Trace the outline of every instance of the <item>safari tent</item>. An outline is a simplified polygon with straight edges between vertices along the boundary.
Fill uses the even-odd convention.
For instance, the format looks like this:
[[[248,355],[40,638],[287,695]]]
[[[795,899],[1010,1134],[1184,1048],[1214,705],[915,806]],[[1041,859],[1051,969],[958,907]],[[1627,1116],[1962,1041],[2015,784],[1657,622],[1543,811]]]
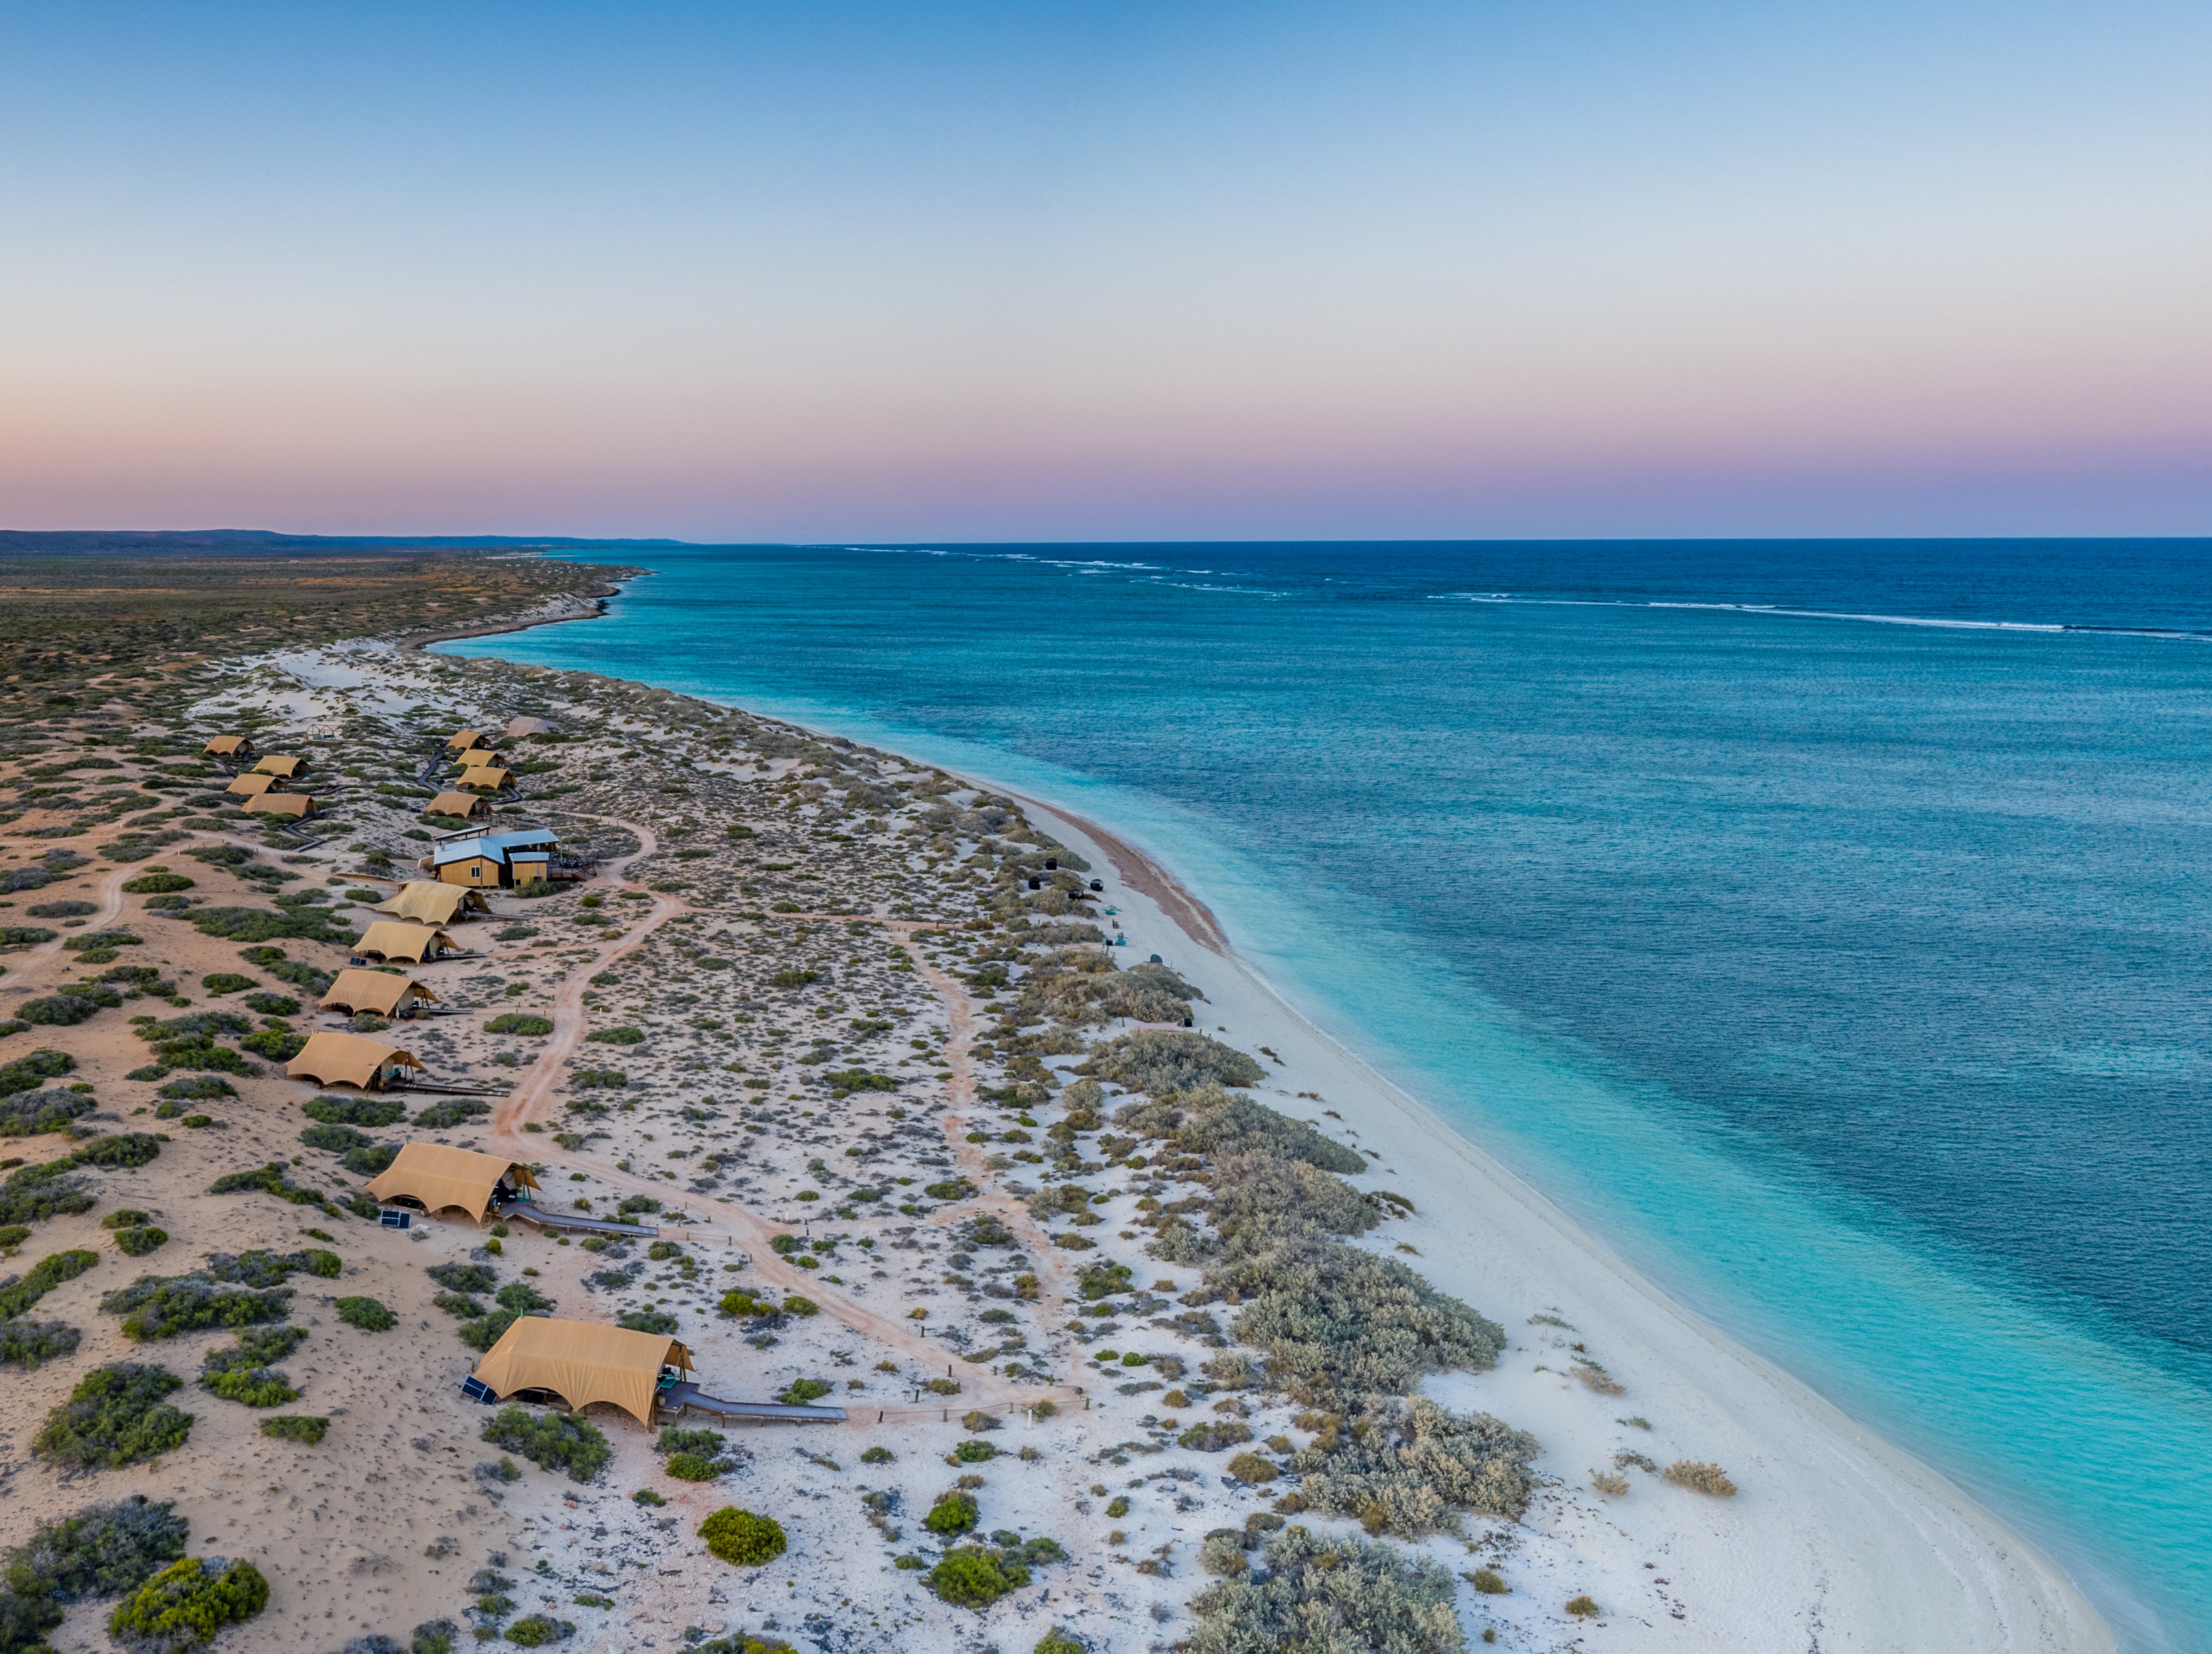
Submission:
[[[405,1069],[422,1070],[423,1066],[411,1053],[362,1036],[326,1030],[312,1034],[306,1046],[286,1064],[288,1077],[308,1080],[321,1086],[351,1085],[365,1090],[380,1088],[404,1077]]]
[[[355,946],[356,954],[416,964],[437,958],[441,951],[456,946],[449,935],[437,926],[389,921],[374,922]]]
[[[463,772],[458,784],[461,788],[475,788],[486,787],[498,790],[514,785],[513,773],[503,767],[481,766],[470,768]]]
[[[301,756],[273,754],[262,756],[253,767],[256,772],[289,779],[305,772],[307,768],[307,760]]]
[[[504,732],[506,739],[518,740],[534,736],[556,733],[554,726],[544,719],[530,717],[519,717],[510,721]]]
[[[249,754],[254,750],[251,737],[232,735],[219,735],[210,739],[203,748],[203,754],[222,756],[240,756]]]
[[[449,749],[459,751],[489,743],[483,733],[475,730],[465,730],[458,731],[449,737],[447,745]]]
[[[247,773],[235,777],[225,789],[227,793],[245,797],[257,797],[268,791],[277,785],[277,777],[262,773]]]
[[[404,1007],[418,1002],[435,1002],[437,997],[424,985],[407,977],[380,971],[352,967],[342,970],[318,1006],[320,1009],[343,1011],[350,1015],[369,1011],[390,1019]]]
[[[315,801],[309,795],[285,792],[267,791],[249,798],[244,807],[248,813],[268,814],[301,819],[313,815],[316,809]]]
[[[514,1321],[478,1365],[474,1377],[502,1399],[522,1390],[543,1390],[558,1396],[573,1412],[599,1401],[621,1407],[649,1428],[653,1422],[654,1396],[664,1368],[691,1372],[693,1361],[685,1345],[662,1334],[649,1334],[592,1323],[526,1316]]]
[[[489,904],[479,890],[447,884],[439,881],[410,881],[394,896],[374,906],[371,911],[432,925],[445,925],[466,914],[489,911]]]
[[[503,760],[501,754],[488,746],[469,749],[453,755],[454,761],[466,767],[489,767],[501,766]]]
[[[439,793],[425,808],[425,814],[470,818],[489,816],[491,810],[489,801],[482,796],[455,791],[446,791]]]
[[[374,1199],[413,1206],[428,1214],[458,1207],[479,1222],[502,1192],[511,1196],[522,1189],[540,1187],[526,1164],[469,1150],[419,1142],[404,1144],[390,1166],[367,1185],[367,1192]]]

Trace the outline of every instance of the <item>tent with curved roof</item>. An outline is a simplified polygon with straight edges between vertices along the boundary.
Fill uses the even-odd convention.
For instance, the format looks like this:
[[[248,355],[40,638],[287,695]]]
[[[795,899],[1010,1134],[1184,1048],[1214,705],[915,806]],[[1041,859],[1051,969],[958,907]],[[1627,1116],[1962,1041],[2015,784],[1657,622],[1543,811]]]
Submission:
[[[502,789],[514,785],[512,772],[503,767],[483,766],[469,768],[460,776],[458,785],[463,788],[489,787],[495,789]]]
[[[470,912],[489,912],[489,903],[480,890],[432,880],[407,882],[392,897],[374,906],[371,911],[433,925],[442,925]]]
[[[356,954],[414,963],[436,959],[442,950],[455,947],[453,938],[439,927],[388,920],[374,923],[355,946]]]
[[[662,1334],[647,1334],[593,1323],[526,1316],[514,1322],[478,1365],[474,1376],[502,1399],[522,1390],[545,1390],[558,1395],[573,1411],[602,1401],[622,1408],[650,1428],[654,1397],[663,1368],[693,1371],[692,1358],[685,1345]]]
[[[408,977],[382,971],[349,967],[341,972],[318,1005],[320,1009],[343,1011],[349,1015],[370,1012],[390,1018],[411,1002],[434,1002],[437,997],[424,985]]]
[[[490,815],[491,808],[489,801],[482,796],[455,791],[440,791],[424,808],[424,813],[466,818]]]
[[[489,745],[487,737],[481,732],[471,730],[464,730],[456,732],[449,737],[447,745],[449,749],[463,750],[482,745]]]
[[[510,721],[504,732],[508,740],[517,740],[533,736],[556,733],[554,726],[546,720],[532,717],[518,717]]]
[[[469,1150],[421,1142],[404,1143],[390,1166],[366,1187],[373,1198],[412,1204],[428,1213],[458,1207],[479,1222],[503,1191],[509,1194],[539,1186],[526,1164]]]
[[[289,779],[300,775],[308,767],[307,760],[301,756],[273,754],[262,756],[254,766],[255,772]]]
[[[497,751],[487,747],[479,747],[453,754],[453,760],[465,766],[476,767],[487,767],[501,766],[504,760]]]
[[[253,749],[253,743],[249,736],[232,735],[219,735],[210,739],[202,749],[204,754],[227,756],[240,755],[251,753]]]
[[[287,1063],[287,1076],[325,1086],[346,1084],[369,1090],[404,1077],[405,1069],[423,1070],[423,1065],[411,1053],[365,1037],[325,1029],[312,1034],[304,1048]]]
[[[296,819],[312,815],[317,808],[312,796],[299,793],[267,791],[249,798],[243,807],[247,812],[290,816]]]
[[[235,777],[225,789],[227,793],[246,797],[258,797],[278,786],[278,779],[271,774],[250,772]]]

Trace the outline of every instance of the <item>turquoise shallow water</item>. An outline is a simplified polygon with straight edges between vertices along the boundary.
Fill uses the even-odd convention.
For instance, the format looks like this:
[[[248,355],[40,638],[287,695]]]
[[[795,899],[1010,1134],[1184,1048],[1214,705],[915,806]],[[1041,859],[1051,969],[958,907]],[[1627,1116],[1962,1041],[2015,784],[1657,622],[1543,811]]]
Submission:
[[[991,777],[1115,825],[1194,884],[1250,958],[1307,1013],[1523,1173],[1694,1307],[1965,1483],[2070,1567],[2132,1648],[2212,1649],[2212,1016],[2203,976],[2212,905],[2212,543],[702,548],[656,553],[606,619],[447,646],[625,676],[732,700]]]

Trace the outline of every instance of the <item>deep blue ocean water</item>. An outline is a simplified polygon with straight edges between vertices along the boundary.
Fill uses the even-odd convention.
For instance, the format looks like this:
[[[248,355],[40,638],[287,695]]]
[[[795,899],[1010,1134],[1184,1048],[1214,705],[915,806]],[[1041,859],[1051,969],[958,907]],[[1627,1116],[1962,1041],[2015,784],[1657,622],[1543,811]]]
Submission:
[[[1559,1202],[1687,1303],[1959,1480],[2069,1566],[2131,1648],[2212,1650],[2212,542],[699,548],[653,552],[607,618],[447,646],[641,679],[830,729],[1058,801],[1140,842],[1210,901],[1239,948],[1303,1009]]]

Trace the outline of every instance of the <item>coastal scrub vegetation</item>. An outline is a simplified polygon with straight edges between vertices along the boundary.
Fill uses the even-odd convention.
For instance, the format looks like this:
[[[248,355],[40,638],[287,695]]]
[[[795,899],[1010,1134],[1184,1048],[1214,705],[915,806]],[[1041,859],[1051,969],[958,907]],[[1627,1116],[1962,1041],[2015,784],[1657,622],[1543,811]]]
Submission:
[[[786,1532],[775,1520],[732,1506],[726,1506],[706,1518],[697,1530],[712,1554],[734,1566],[758,1567],[784,1554],[787,1545]]]
[[[1314,1533],[1295,1524],[1269,1540],[1261,1551],[1261,1565],[1206,1587],[1189,1604],[1197,1623],[1185,1646],[1194,1654],[1271,1654],[1287,1647],[1350,1651],[1388,1648],[1395,1654],[1459,1654],[1466,1639],[1452,1608],[1458,1582],[1449,1569],[1384,1544]]]
[[[604,1433],[579,1416],[550,1412],[534,1415],[518,1404],[504,1406],[485,1427],[481,1439],[526,1458],[544,1469],[561,1470],[574,1482],[591,1482],[611,1457],[611,1450]]]
[[[126,1363],[95,1369],[80,1379],[66,1401],[52,1410],[33,1444],[33,1452],[69,1469],[118,1469],[175,1450],[185,1443],[194,1419],[167,1403],[167,1397],[182,1385],[182,1381],[159,1366]]]
[[[67,1606],[82,1601],[136,1591],[145,1581],[185,1553],[188,1529],[171,1503],[154,1504],[140,1494],[89,1508],[69,1518],[40,1526],[25,1542],[5,1554],[5,1596],[0,1596],[0,1654],[31,1654],[46,1646],[44,1634],[61,1624]]]
[[[115,1609],[109,1620],[110,1635],[135,1654],[181,1654],[208,1645],[224,1627],[257,1616],[266,1606],[270,1590],[262,1574],[249,1562],[215,1556],[180,1560],[155,1575]]]

